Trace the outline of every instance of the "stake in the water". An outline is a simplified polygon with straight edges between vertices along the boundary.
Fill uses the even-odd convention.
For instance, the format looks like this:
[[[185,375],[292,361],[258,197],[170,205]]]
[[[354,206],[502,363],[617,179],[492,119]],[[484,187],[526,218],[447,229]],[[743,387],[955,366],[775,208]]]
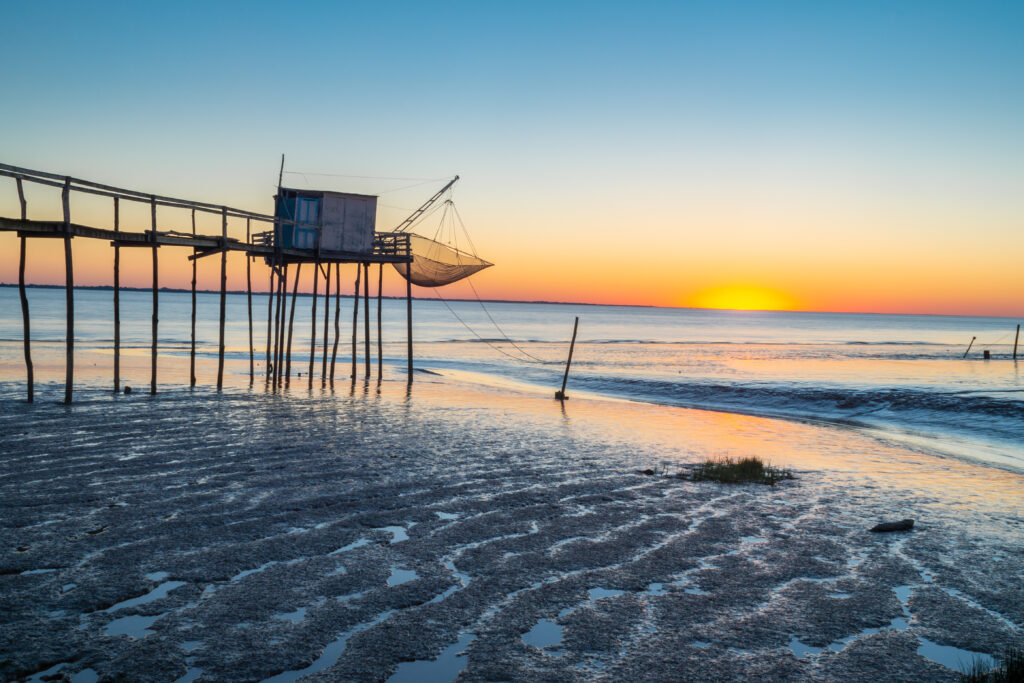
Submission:
[[[561,390],[556,392],[555,395],[556,400],[563,401],[569,399],[565,392],[567,380],[571,364],[576,336],[577,335],[578,323],[579,319],[576,316],[570,346],[569,353],[563,378],[562,386]]]

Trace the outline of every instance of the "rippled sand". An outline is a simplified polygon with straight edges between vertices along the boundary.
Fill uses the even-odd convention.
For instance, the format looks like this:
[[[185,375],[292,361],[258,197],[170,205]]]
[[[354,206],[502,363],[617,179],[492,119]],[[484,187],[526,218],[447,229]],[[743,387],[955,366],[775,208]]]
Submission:
[[[463,385],[425,375],[408,395],[402,382],[310,395],[170,390],[156,396],[111,396],[97,389],[79,391],[76,405],[22,404],[20,383],[0,384],[0,620],[0,674],[9,679],[37,674],[161,681],[188,680],[478,680],[957,680],[956,664],[979,653],[997,655],[1024,635],[1024,477],[912,452],[845,429],[576,397],[563,407],[545,396]],[[799,479],[774,488],[691,483],[674,477],[681,464],[719,453],[755,454],[798,469]],[[865,531],[880,520],[918,519],[911,533],[876,535]]]

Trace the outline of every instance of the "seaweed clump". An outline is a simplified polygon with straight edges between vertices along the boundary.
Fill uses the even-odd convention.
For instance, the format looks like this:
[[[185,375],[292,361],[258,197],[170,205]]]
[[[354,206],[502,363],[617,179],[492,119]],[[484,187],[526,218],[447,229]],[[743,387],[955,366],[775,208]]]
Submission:
[[[1002,663],[996,669],[986,670],[984,665],[976,660],[971,671],[962,675],[962,680],[966,683],[1012,683],[1024,681],[1024,647],[1016,647],[1007,651],[1002,659]]]
[[[755,483],[773,486],[780,481],[795,479],[791,470],[774,466],[754,456],[739,458],[725,456],[707,460],[702,463],[690,467],[688,472],[679,474],[681,478],[687,478],[693,481],[713,481],[730,484],[749,483]]]

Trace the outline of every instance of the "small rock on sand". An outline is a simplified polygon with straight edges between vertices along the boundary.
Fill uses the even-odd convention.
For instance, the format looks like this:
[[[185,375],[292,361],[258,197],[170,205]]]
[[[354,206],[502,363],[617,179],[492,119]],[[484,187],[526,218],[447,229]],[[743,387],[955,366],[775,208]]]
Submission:
[[[881,523],[870,529],[870,531],[878,533],[883,532],[889,532],[911,530],[914,524],[914,520],[909,519],[893,522],[887,522]]]

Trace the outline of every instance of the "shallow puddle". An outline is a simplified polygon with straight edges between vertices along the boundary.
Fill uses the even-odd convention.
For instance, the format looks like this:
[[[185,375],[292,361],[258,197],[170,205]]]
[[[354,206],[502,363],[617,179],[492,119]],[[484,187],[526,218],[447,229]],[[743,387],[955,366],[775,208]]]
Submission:
[[[174,681],[173,683],[191,683],[199,678],[203,674],[203,669],[195,667],[188,667],[185,674]]]
[[[104,610],[106,612],[112,612],[127,608],[149,603],[167,597],[169,592],[188,583],[181,581],[167,581],[157,586],[149,592],[143,595],[120,602]]]
[[[546,619],[541,619],[531,630],[521,636],[522,641],[526,644],[542,649],[555,647],[560,645],[562,641],[563,627],[552,620]]]
[[[272,615],[274,619],[289,621],[293,623],[298,623],[304,620],[306,615],[307,609],[306,607],[301,607],[292,612]]]
[[[401,663],[395,673],[387,679],[387,683],[428,683],[453,681],[467,665],[467,659],[465,648],[477,637],[470,633],[461,633],[456,643],[444,649],[436,659]]]
[[[984,653],[976,652],[939,644],[924,638],[919,638],[921,643],[917,650],[918,654],[932,661],[962,673],[970,672],[976,662],[985,670],[995,668],[998,664],[993,657]]]
[[[138,615],[133,615],[119,618],[112,621],[106,626],[105,634],[113,636],[118,635],[127,635],[133,638],[142,639],[153,633],[147,629],[154,623],[165,615],[162,614],[150,617]]]
[[[96,683],[99,677],[96,671],[90,668],[79,671],[70,678],[70,683]]]
[[[600,588],[594,588],[589,590],[588,595],[591,602],[599,599],[623,595],[626,591],[612,589]]]
[[[387,526],[379,528],[382,530],[387,531],[393,536],[389,543],[396,543],[408,540],[408,537],[406,528],[402,526]]]
[[[413,580],[419,577],[414,570],[403,569],[391,567],[391,573],[387,581],[387,586],[396,586]]]

